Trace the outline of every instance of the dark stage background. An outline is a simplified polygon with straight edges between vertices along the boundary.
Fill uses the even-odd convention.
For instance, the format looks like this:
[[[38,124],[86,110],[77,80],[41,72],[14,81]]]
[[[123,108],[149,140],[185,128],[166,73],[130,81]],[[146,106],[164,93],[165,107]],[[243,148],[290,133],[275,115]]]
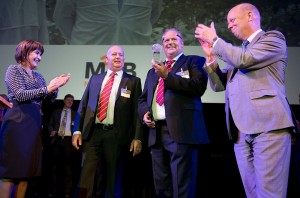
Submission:
[[[243,187],[239,175],[233,151],[233,145],[228,139],[225,121],[224,103],[217,104],[203,103],[203,110],[206,123],[211,142],[209,145],[205,145],[199,146],[199,163],[198,174],[197,197],[202,198],[213,198],[222,197],[241,198],[245,197]],[[155,198],[152,176],[151,158],[149,150],[147,147],[147,130],[145,130],[143,145],[143,150],[141,154],[134,158],[130,156],[126,164],[126,169],[124,177],[124,192],[125,198]],[[49,136],[46,127],[44,127],[43,136],[43,141],[44,145],[43,152],[43,176],[30,182],[27,198],[45,198],[49,190],[49,178],[51,177],[49,167],[50,162],[49,153]],[[43,104],[44,122],[44,126],[47,126],[48,121],[52,112],[57,108],[63,107],[63,100],[58,100],[53,103],[47,102]],[[292,157],[290,173],[290,179],[288,193],[288,198],[299,198],[300,195],[296,186],[295,172]],[[300,105],[291,105],[292,108],[298,119],[300,119]],[[73,109],[77,110],[80,101],[74,101]]]

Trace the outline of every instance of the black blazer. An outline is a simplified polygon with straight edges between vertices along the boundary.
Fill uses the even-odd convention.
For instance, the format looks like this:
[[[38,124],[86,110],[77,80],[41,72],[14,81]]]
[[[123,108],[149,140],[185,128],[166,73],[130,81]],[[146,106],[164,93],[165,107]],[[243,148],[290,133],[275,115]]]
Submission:
[[[61,116],[63,109],[63,108],[59,109],[56,109],[52,114],[49,121],[48,125],[48,129],[49,133],[52,131],[56,131],[58,132],[60,126]],[[71,110],[71,119],[70,128],[72,132],[72,130],[75,118],[76,113],[77,112],[72,109]]]
[[[115,104],[114,113],[114,128],[117,132],[117,137],[120,144],[125,145],[130,143],[133,138],[135,139],[142,140],[142,128],[141,123],[138,117],[137,109],[138,103],[138,98],[141,93],[141,83],[140,78],[130,75],[123,71],[123,75],[119,86]],[[73,131],[81,131],[83,140],[88,140],[90,134],[93,130],[97,108],[97,104],[99,99],[100,91],[103,80],[106,74],[106,72],[91,77],[80,102],[76,116]],[[130,98],[128,98],[121,96],[121,88],[126,88],[131,91]]]
[[[166,120],[169,132],[174,141],[178,143],[193,144],[205,144],[209,142],[202,112],[202,106],[201,97],[205,92],[207,85],[207,77],[205,72],[202,68],[205,62],[205,58],[197,56],[189,56],[181,55],[172,68],[171,72],[169,72],[168,76],[165,80],[165,91],[164,95],[165,105]],[[149,70],[146,78],[143,92],[139,99],[139,103],[138,110],[140,119],[142,120],[144,115],[147,111],[151,111],[152,103],[156,87],[158,83],[159,77],[153,68]],[[151,128],[149,132],[149,147],[155,143],[156,135],[156,128]],[[182,71],[189,71],[189,78],[184,78],[177,74]]]

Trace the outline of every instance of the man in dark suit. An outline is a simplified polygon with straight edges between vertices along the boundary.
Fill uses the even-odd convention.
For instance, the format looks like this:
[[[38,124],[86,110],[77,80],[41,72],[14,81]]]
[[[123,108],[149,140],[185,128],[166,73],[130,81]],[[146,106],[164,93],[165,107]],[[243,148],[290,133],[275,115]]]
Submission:
[[[52,192],[48,195],[56,196],[60,196],[71,197],[78,179],[80,167],[80,152],[73,147],[71,138],[72,136],[71,131],[74,123],[76,112],[71,108],[73,104],[74,98],[72,94],[67,94],[64,98],[64,107],[60,109],[55,110],[52,115],[49,121],[48,126],[48,130],[50,134],[50,144],[52,168]]]
[[[209,141],[202,113],[202,106],[201,97],[205,92],[207,85],[207,77],[202,67],[205,62],[205,58],[197,56],[186,56],[182,53],[184,44],[181,33],[175,29],[169,29],[164,32],[162,39],[163,47],[167,60],[165,64],[152,62],[153,68],[149,70],[146,79],[143,92],[139,100],[138,112],[141,120],[150,128],[148,145],[151,149],[155,189],[158,197],[171,197],[190,198],[196,196],[196,185],[198,156],[197,145],[202,144],[207,144]],[[165,88],[162,91],[160,87]],[[160,100],[163,96],[163,101]]]
[[[121,197],[122,159],[129,150],[133,152],[133,156],[140,154],[142,146],[141,144],[142,136],[141,123],[137,114],[138,98],[141,93],[141,82],[139,78],[128,74],[123,71],[124,63],[124,50],[119,46],[111,46],[107,52],[106,56],[107,72],[92,76],[86,88],[80,103],[75,120],[73,138],[73,145],[78,149],[82,144],[83,148],[83,163],[79,185],[78,197],[92,197],[93,191],[94,179],[98,164],[101,168],[101,172],[98,178],[102,184],[101,188],[105,189],[108,198],[114,198]]]
[[[260,197],[285,198],[287,194],[288,179],[291,150],[291,132],[295,126],[286,96],[285,75],[288,60],[286,40],[282,33],[274,30],[265,32],[261,29],[260,14],[258,10],[254,5],[247,3],[241,3],[230,9],[227,16],[228,28],[236,38],[244,42],[242,46],[235,46],[218,37],[215,29],[213,23],[208,27],[202,24],[198,25],[195,31],[195,36],[200,42],[203,50],[207,58],[207,62],[204,68],[208,74],[211,86],[214,91],[226,91],[225,96],[226,119],[229,135],[235,142],[234,149],[239,170],[245,191],[247,197]],[[226,63],[226,66],[221,70],[216,59],[217,57]]]

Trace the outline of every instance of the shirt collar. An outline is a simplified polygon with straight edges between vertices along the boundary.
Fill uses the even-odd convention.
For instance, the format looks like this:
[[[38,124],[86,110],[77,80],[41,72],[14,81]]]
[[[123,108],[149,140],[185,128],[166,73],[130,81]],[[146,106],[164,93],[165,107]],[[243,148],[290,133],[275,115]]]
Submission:
[[[181,53],[174,58],[171,60],[175,60],[175,63],[183,53]],[[166,62],[168,60],[166,57]]]
[[[253,33],[247,40],[249,41],[250,44],[251,42],[258,33],[262,31],[262,29],[259,29]]]
[[[123,70],[119,70],[121,71],[116,72],[117,76],[120,76],[121,77],[123,73]],[[107,71],[107,76],[110,76],[113,71],[109,69]]]

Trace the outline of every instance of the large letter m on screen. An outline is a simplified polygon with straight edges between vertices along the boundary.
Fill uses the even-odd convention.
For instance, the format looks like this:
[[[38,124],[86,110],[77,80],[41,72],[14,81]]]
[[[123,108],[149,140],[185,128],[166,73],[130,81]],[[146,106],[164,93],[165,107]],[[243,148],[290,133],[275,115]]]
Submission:
[[[100,73],[105,72],[105,64],[103,62],[99,62],[98,67],[97,66],[96,71],[92,62],[88,62],[86,63],[85,78],[87,79],[91,78],[89,77],[95,74],[99,74]]]

